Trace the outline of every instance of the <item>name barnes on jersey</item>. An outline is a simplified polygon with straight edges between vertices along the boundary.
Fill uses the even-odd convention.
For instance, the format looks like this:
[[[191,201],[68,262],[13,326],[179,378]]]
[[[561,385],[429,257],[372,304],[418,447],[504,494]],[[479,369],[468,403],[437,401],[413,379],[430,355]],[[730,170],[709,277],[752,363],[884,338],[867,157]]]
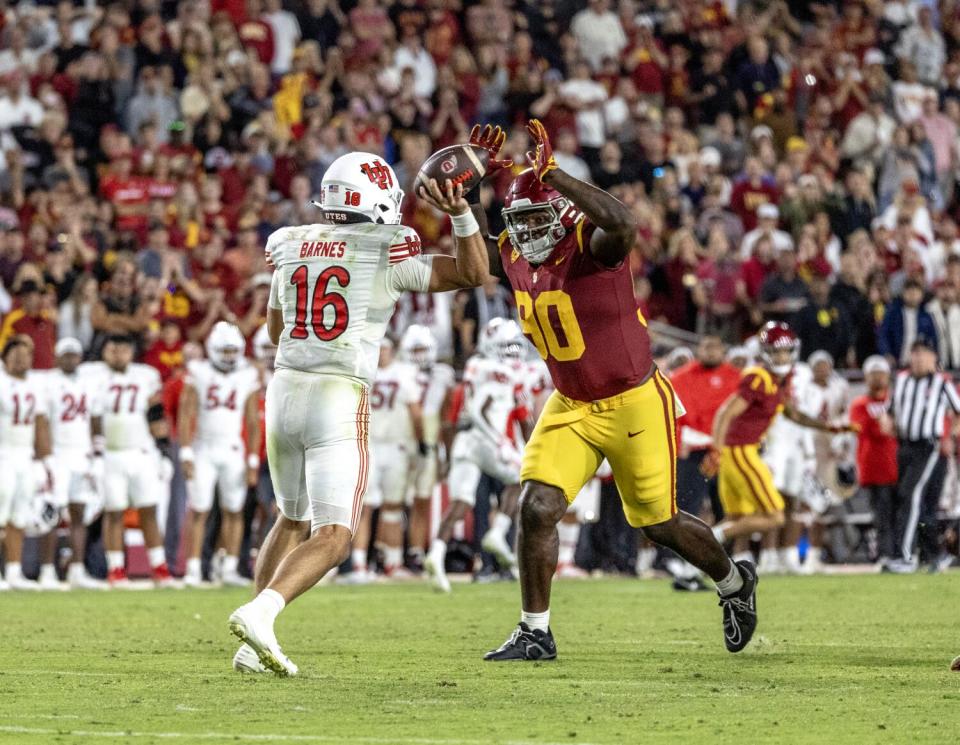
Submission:
[[[300,247],[300,259],[314,257],[343,258],[347,243],[344,241],[304,241]]]

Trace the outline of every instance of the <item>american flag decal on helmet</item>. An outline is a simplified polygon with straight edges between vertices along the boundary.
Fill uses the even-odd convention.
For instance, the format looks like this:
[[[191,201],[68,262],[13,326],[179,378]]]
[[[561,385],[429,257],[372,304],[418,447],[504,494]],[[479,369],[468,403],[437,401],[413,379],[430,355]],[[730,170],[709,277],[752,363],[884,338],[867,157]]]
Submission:
[[[388,261],[389,265],[396,264],[421,253],[421,243],[419,239],[413,236],[408,235],[404,237],[404,243],[392,244],[389,249],[388,256]]]

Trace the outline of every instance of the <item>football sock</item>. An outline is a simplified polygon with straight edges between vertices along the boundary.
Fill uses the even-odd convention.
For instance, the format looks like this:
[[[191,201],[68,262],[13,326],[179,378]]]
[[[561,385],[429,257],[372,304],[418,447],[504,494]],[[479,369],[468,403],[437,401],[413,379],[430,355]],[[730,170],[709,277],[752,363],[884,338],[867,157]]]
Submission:
[[[561,565],[569,565],[574,563],[574,558],[580,532],[580,525],[577,523],[564,523],[562,522],[557,525],[559,541],[558,562]]]
[[[84,575],[84,566],[82,562],[74,561],[68,565],[67,576],[68,580],[73,580],[78,579]]]
[[[526,611],[522,611],[521,616],[521,622],[525,623],[532,630],[538,629],[543,631],[547,631],[549,627],[549,622],[550,612],[549,609],[541,613],[531,613]]]
[[[504,535],[508,532],[512,524],[512,520],[505,514],[501,512],[497,512],[494,516],[491,530],[495,530]]]
[[[650,570],[652,567],[656,558],[656,548],[641,548],[638,552],[638,556],[636,565],[637,573],[641,574]]]
[[[353,549],[351,553],[352,570],[359,572],[365,571],[367,568],[367,549]]]
[[[52,563],[41,565],[40,570],[39,578],[41,581],[48,580],[58,581],[57,574],[54,565]]]
[[[401,547],[385,547],[384,552],[384,565],[388,568],[395,568],[401,565],[403,556]]]
[[[124,551],[107,551],[106,554],[107,565],[109,570],[120,569],[124,568]]]
[[[744,581],[738,567],[731,561],[729,571],[726,577],[716,583],[718,594],[724,597],[732,595],[740,591],[743,586]]]
[[[161,546],[150,547],[148,551],[148,557],[151,568],[156,568],[166,563],[166,557],[164,548]]]
[[[265,589],[249,604],[254,606],[272,622],[284,608],[286,603],[282,595],[274,590]]]
[[[224,557],[222,570],[224,574],[237,574],[239,561],[237,556],[228,555]]]
[[[782,566],[786,568],[796,569],[800,566],[799,551],[798,546],[794,546],[790,547],[782,548],[779,551],[779,559]]]
[[[411,560],[422,562],[425,553],[423,548],[417,547],[408,548],[407,555]]]
[[[437,538],[433,540],[430,549],[430,554],[432,555],[442,562],[446,555],[447,543],[441,539]]]
[[[18,580],[23,578],[21,562],[8,562],[6,565],[6,577],[8,581]]]
[[[201,577],[201,559],[197,557],[195,558],[188,558],[186,562],[186,575],[192,577]]]

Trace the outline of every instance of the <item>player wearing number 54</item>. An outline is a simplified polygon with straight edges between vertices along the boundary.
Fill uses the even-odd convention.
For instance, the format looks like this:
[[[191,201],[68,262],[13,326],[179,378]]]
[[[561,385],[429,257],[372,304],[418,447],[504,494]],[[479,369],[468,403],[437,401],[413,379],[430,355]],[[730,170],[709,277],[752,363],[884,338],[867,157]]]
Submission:
[[[537,119],[527,125],[535,149],[527,155],[531,168],[519,174],[508,189],[502,216],[507,227],[496,242],[502,268],[514,290],[522,329],[547,364],[556,389],[545,406],[523,455],[518,555],[522,601],[521,622],[502,646],[486,654],[487,661],[554,659],[557,650],[549,625],[551,580],[558,558],[557,522],[605,457],[610,463],[629,524],[642,529],[651,540],[668,547],[713,578],[720,594],[726,647],[734,653],[746,647],[756,626],[755,569],[748,561],[735,566],[704,522],[676,509],[676,419],[683,411],[668,380],[657,369],[652,358],[647,325],[635,297],[628,256],[637,243],[638,227],[631,210],[607,192],[574,178],[557,167],[547,132]],[[470,143],[488,149],[488,173],[494,170],[501,140],[477,129]],[[482,210],[474,210],[482,222]]]
[[[399,295],[405,291],[436,292],[480,286],[488,277],[487,247],[463,194],[463,185],[429,179],[419,187],[419,198],[452,217],[457,256],[422,256],[417,232],[400,224],[403,195],[392,168],[377,155],[353,152],[337,159],[323,175],[317,224],[283,227],[270,236],[266,248],[274,268],[266,325],[272,342],[278,345],[276,372],[268,388],[265,409],[266,447],[273,485],[281,515],[265,541],[256,565],[256,598],[233,612],[229,619],[229,630],[243,642],[234,659],[235,670],[293,676],[299,669],[281,650],[272,627],[279,612],[346,558],[360,517],[369,468],[368,391],[377,367],[380,345]]]

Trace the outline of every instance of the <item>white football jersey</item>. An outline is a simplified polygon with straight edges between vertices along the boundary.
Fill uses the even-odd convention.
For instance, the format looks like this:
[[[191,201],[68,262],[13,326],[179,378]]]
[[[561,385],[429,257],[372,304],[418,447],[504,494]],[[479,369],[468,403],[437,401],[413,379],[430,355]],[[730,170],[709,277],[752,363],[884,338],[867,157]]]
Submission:
[[[776,415],[766,433],[764,442],[766,448],[783,448],[792,453],[800,459],[812,456],[812,440],[811,431],[788,419],[781,413]],[[809,383],[812,378],[810,367],[804,363],[796,363],[791,378],[790,400],[799,410],[809,414],[804,405],[801,393]]]
[[[410,364],[394,360],[389,365],[377,369],[370,395],[370,436],[372,440],[406,443],[414,441],[414,433],[408,405],[418,402],[420,395],[420,390],[416,383],[416,368]]]
[[[455,372],[450,365],[443,363],[437,363],[428,369],[416,369],[416,382],[419,387],[420,393],[419,399],[423,413],[424,442],[434,445],[439,441],[440,421],[443,405],[449,392],[454,386],[456,382]]]
[[[96,384],[95,378],[83,374],[78,370],[69,375],[58,369],[53,369],[45,374],[48,390],[48,417],[50,424],[53,450],[55,454],[63,450],[81,450],[86,452],[91,450],[91,419],[103,415],[103,389]]]
[[[196,360],[188,363],[185,383],[190,385],[197,391],[198,405],[194,445],[221,446],[233,446],[242,441],[244,411],[247,398],[260,389],[260,375],[258,370],[243,359],[233,372],[221,372],[208,360]]]
[[[518,409],[524,406],[523,369],[481,356],[473,356],[467,363],[464,373],[465,391],[461,421],[469,422],[490,438],[498,441],[512,434],[512,421]]]
[[[149,400],[161,390],[162,383],[159,372],[151,366],[132,362],[124,372],[114,371],[102,361],[82,364],[79,371],[83,377],[90,376],[101,391],[103,411],[103,426],[107,450],[114,451],[129,449],[151,450],[155,447],[146,416],[150,405]]]
[[[47,390],[43,375],[35,372],[28,372],[25,378],[16,378],[0,370],[0,448],[34,451],[36,415],[47,415]]]
[[[414,229],[398,225],[356,223],[341,225],[314,224],[280,229],[269,237],[267,247],[276,268],[271,286],[270,307],[282,309],[284,324],[276,360],[276,367],[349,376],[369,384],[376,372],[380,344],[398,297],[405,290],[427,291],[432,271],[432,257],[420,256],[420,241]]]

